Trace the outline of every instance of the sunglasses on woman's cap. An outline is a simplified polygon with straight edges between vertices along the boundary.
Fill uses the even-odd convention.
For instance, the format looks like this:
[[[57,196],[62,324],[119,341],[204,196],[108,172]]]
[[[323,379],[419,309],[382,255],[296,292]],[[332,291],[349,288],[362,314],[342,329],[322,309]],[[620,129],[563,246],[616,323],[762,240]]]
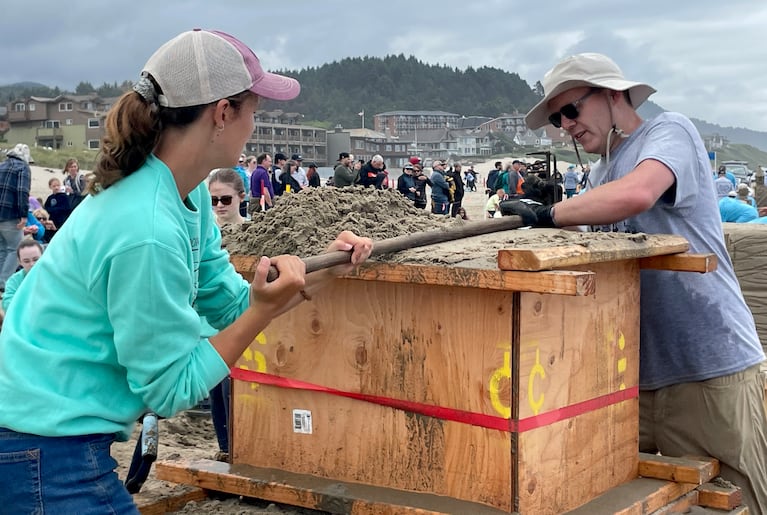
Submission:
[[[570,120],[576,120],[580,114],[578,107],[590,96],[595,92],[598,91],[598,88],[592,88],[588,93],[576,100],[561,107],[559,111],[552,113],[548,118],[549,122],[556,128],[561,128],[562,124],[562,116],[563,116]]]
[[[220,197],[215,196],[211,196],[212,206],[215,207],[219,202],[219,201],[225,206],[231,205],[233,200],[233,196],[229,195],[225,195]]]

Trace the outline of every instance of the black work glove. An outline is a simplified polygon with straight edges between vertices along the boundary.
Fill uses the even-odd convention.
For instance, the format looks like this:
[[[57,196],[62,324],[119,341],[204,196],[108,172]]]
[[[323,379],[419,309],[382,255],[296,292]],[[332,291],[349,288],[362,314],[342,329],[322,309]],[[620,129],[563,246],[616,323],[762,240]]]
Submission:
[[[551,206],[539,204],[530,204],[517,200],[507,200],[499,202],[501,214],[505,216],[513,215],[517,215],[521,217],[524,224],[534,227],[545,228],[552,228],[556,226],[551,214]]]

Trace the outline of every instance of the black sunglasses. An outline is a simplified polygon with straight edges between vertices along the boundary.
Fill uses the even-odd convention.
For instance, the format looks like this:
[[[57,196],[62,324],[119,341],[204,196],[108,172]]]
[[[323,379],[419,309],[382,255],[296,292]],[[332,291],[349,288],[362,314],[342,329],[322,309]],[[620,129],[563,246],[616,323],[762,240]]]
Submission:
[[[600,89],[596,88],[592,88],[588,93],[571,103],[564,105],[560,110],[549,115],[548,120],[555,128],[561,128],[562,124],[562,116],[563,116],[571,120],[577,119],[580,114],[578,108],[586,99]]]
[[[225,195],[220,197],[212,196],[211,195],[212,206],[215,207],[219,202],[219,201],[225,206],[231,205],[233,200],[233,196],[229,195]]]

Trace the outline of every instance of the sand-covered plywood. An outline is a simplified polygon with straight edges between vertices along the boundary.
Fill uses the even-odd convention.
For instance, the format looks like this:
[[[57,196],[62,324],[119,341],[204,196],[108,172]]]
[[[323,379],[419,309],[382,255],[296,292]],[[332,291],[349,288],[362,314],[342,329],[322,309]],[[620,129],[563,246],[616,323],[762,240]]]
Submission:
[[[320,254],[341,231],[349,230],[378,242],[425,231],[448,231],[465,225],[464,220],[433,214],[415,207],[397,191],[357,188],[316,188],[281,196],[274,209],[255,215],[252,221],[242,225],[223,227],[222,234],[224,245],[233,256],[249,256],[294,254],[304,258]],[[533,229],[495,232],[481,236],[465,237],[443,243],[376,256],[374,261],[392,263],[498,270],[499,251],[506,249],[530,249],[534,255],[541,253],[549,255],[549,262],[541,269],[555,267],[560,255],[580,254],[581,260],[564,262],[563,265],[589,263],[589,256],[601,255],[600,261],[636,258],[651,255],[686,251],[686,242],[680,238],[670,242],[669,238],[656,235],[613,233],[588,233],[560,230]],[[530,270],[529,266],[516,268],[512,266],[500,268]]]
[[[763,347],[767,346],[767,272],[767,225],[761,224],[747,224],[724,223],[725,240],[730,257],[744,297],[754,317],[758,334]]]

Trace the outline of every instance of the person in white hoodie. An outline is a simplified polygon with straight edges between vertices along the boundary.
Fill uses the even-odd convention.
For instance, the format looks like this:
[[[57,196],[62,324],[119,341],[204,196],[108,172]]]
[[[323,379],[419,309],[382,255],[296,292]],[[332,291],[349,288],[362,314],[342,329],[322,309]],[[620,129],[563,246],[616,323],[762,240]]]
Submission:
[[[29,196],[31,185],[31,171],[29,165],[32,161],[29,147],[25,144],[20,143],[6,153],[6,159],[0,165],[0,291],[4,291],[6,281],[16,270],[17,265],[16,250],[23,236],[23,229],[26,224],[29,207]]]

